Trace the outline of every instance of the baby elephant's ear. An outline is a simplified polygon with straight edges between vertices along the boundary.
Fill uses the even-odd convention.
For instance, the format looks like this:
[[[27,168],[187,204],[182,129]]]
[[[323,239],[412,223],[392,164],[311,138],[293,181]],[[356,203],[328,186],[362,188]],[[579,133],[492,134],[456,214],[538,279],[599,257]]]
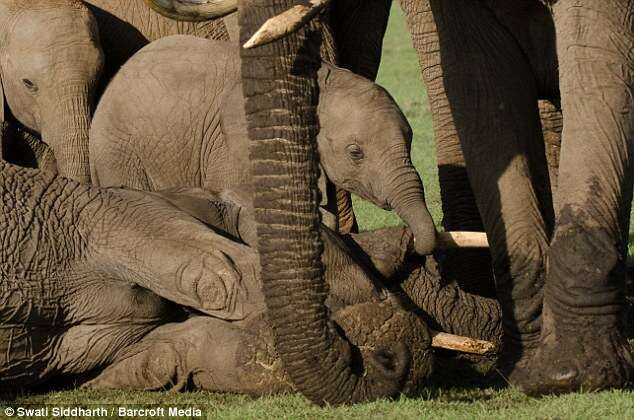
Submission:
[[[322,165],[319,163],[319,168],[320,174],[318,180],[318,188],[321,194],[320,206],[326,207],[328,203],[328,185],[329,181],[325,172]]]
[[[331,66],[327,64],[322,64],[322,65],[318,71],[318,79],[319,85],[323,87],[327,86],[330,80],[331,75],[332,71]]]

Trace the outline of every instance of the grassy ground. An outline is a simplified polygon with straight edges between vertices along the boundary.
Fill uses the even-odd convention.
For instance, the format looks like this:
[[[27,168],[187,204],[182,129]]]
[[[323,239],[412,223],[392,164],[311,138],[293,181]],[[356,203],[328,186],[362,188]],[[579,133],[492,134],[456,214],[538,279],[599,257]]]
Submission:
[[[80,391],[51,393],[42,395],[23,396],[8,404],[15,407],[23,404],[78,405],[111,404],[108,409],[124,404],[136,405],[193,406],[204,410],[209,418],[235,419],[272,418],[311,419],[317,418],[334,419],[417,419],[421,418],[454,419],[559,419],[634,418],[634,392],[619,391],[551,397],[538,400],[529,398],[514,390],[495,391],[488,389],[465,388],[446,386],[427,389],[418,398],[404,398],[393,402],[384,401],[339,408],[317,408],[298,396],[285,396],[257,399],[240,396],[200,393],[171,394],[165,393],[84,392]],[[395,9],[385,44],[385,54],[378,81],[392,93],[404,110],[414,129],[413,161],[424,178],[429,206],[437,223],[442,219],[429,109],[424,96],[414,53],[410,46],[404,23],[399,11]],[[355,198],[360,226],[365,229],[397,224],[399,220],[391,213],[381,211]],[[437,374],[447,383],[447,371],[441,368]],[[0,419],[4,410],[0,409]]]

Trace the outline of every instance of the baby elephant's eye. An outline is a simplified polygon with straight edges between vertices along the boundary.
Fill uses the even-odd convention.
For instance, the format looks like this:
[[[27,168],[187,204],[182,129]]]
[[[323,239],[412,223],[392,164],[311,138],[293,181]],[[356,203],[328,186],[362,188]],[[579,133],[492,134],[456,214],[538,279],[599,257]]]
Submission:
[[[34,92],[36,92],[38,89],[36,85],[31,80],[27,79],[22,79],[22,82],[25,87],[30,90]]]
[[[362,149],[361,149],[359,145],[355,144],[351,144],[346,147],[346,150],[350,158],[355,161],[359,161],[363,159],[364,158],[364,154]]]
[[[22,79],[22,83],[26,88],[32,92],[37,92],[37,85],[28,79]]]

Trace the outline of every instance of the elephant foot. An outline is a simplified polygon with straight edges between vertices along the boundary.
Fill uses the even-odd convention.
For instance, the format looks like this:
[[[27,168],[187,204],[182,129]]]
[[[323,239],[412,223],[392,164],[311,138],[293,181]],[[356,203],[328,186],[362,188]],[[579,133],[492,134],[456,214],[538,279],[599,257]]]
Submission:
[[[537,396],[575,392],[586,392],[616,388],[623,388],[629,386],[634,378],[634,367],[631,346],[617,328],[594,328],[590,325],[581,326],[577,325],[576,328],[556,328],[543,336],[541,344],[530,361],[522,366],[517,376],[512,382],[528,395]]]
[[[532,351],[514,346],[510,349],[508,348],[502,351],[494,367],[488,372],[483,381],[484,387],[497,388],[505,388],[524,381],[527,370],[528,371],[527,367],[531,359]]]
[[[526,394],[536,396],[582,391],[587,392],[628,386],[634,378],[634,368],[632,350],[624,334],[623,321],[625,310],[623,295],[625,280],[625,269],[620,249],[616,246],[611,233],[603,229],[589,227],[591,215],[565,207],[558,221],[559,226],[549,249],[549,270],[544,297],[540,342],[528,366],[529,371],[517,385]]]

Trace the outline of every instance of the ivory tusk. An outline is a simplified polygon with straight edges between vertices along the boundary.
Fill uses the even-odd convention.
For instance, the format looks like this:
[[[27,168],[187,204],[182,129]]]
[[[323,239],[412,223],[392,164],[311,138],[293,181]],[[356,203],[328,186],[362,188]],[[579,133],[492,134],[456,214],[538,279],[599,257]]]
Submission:
[[[486,233],[482,232],[456,231],[452,231],[450,232],[439,232],[437,238],[437,248],[442,249],[467,248],[488,248],[489,246]]]
[[[467,353],[484,355],[496,352],[497,347],[494,343],[487,341],[474,339],[466,337],[435,331],[431,331],[432,339],[432,347],[439,348]]]
[[[243,46],[246,49],[257,47],[277,40],[286,36],[296,31],[306,24],[317,15],[329,4],[331,0],[309,0],[310,5],[296,5],[284,12],[267,20],[253,35]]]
[[[171,19],[182,21],[190,21],[194,22],[210,20],[224,16],[237,10],[237,0],[144,0],[148,6],[157,12]]]

